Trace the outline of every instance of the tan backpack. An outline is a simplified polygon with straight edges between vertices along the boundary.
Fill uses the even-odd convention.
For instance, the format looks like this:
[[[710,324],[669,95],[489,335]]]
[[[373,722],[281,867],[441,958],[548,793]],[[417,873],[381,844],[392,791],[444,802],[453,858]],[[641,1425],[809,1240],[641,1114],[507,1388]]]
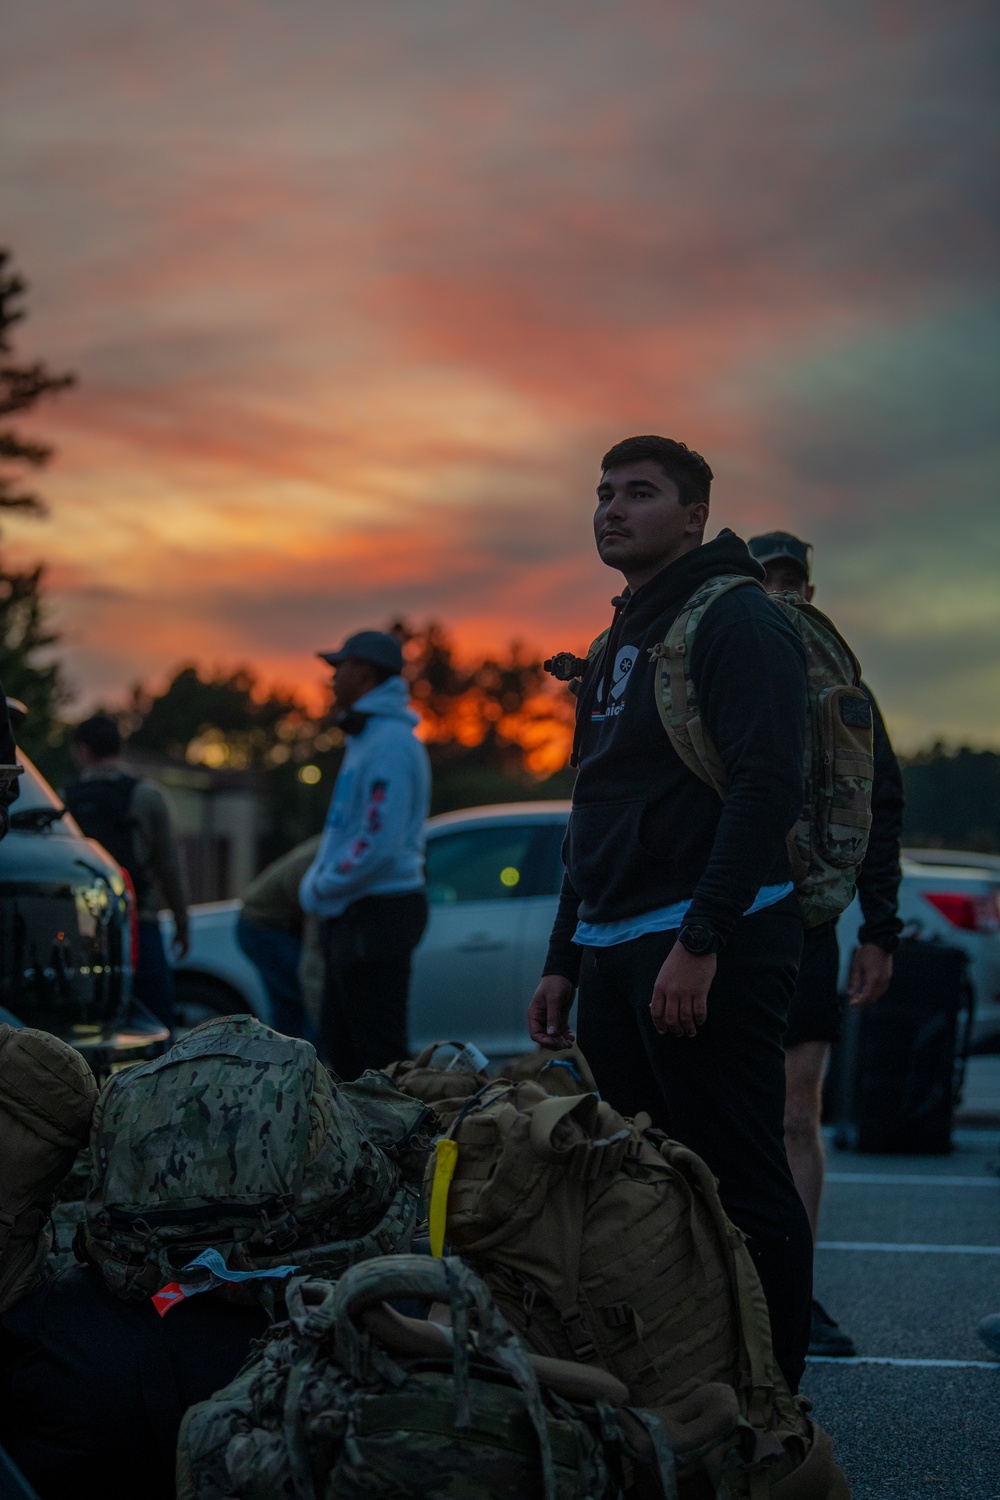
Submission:
[[[445,1048],[456,1048],[455,1062],[461,1063],[468,1050],[466,1043],[438,1041],[424,1048],[415,1059],[405,1059],[390,1064],[383,1070],[401,1091],[432,1106],[445,1099],[465,1098],[481,1089],[488,1081],[486,1073],[477,1069],[442,1066],[436,1056]]]
[[[536,1084],[496,1082],[460,1106],[441,1107],[450,1127],[424,1182],[433,1227],[443,1194],[434,1182],[453,1170],[444,1227],[448,1244],[482,1275],[501,1310],[532,1350],[543,1355],[600,1365],[627,1385],[631,1401],[660,1414],[669,1430],[688,1401],[705,1386],[723,1384],[735,1391],[740,1416],[756,1434],[756,1449],[716,1447],[688,1467],[689,1494],[693,1497],[708,1477],[719,1496],[808,1500],[842,1500],[849,1493],[826,1440],[806,1417],[806,1405],[792,1397],[773,1359],[767,1308],[756,1272],[739,1230],[726,1219],[711,1172],[693,1152],[648,1127],[648,1116],[628,1122],[595,1095],[552,1097]]]
[[[55,1190],[87,1141],[98,1089],[93,1075],[80,1053],[55,1036],[30,1028],[14,1028],[4,1023],[0,1027],[0,1131],[4,1145],[0,1157],[0,1313],[24,1295],[40,1277],[51,1243],[49,1212]]]

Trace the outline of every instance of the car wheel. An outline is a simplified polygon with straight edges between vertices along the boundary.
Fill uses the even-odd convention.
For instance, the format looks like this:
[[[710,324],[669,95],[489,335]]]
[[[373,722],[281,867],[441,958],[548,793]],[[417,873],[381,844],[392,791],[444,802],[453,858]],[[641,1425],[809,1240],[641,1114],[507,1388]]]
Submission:
[[[189,978],[177,973],[175,977],[174,1022],[174,1033],[175,1037],[206,1021],[225,1016],[248,1013],[249,1008],[238,992],[227,985],[207,979],[195,977]]]

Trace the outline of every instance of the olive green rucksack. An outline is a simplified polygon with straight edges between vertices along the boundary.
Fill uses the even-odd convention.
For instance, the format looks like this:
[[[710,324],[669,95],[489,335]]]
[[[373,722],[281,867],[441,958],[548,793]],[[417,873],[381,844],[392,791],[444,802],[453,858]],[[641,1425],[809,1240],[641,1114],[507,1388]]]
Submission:
[[[143,1299],[174,1283],[195,1289],[215,1284],[207,1269],[182,1272],[199,1253],[216,1250],[230,1272],[258,1273],[290,1265],[333,1276],[357,1260],[408,1247],[419,1206],[418,1174],[428,1145],[426,1106],[399,1093],[384,1075],[364,1075],[357,1085],[336,1085],[309,1043],[276,1033],[249,1015],[216,1019],[195,1028],[159,1058],[111,1077],[101,1093],[94,1114],[91,1177],[80,1249],[100,1269],[110,1290],[127,1299]],[[240,1279],[229,1295],[261,1296],[260,1282]]]
[[[643,1495],[668,1500],[674,1495],[672,1455],[661,1425],[646,1413],[621,1411],[628,1393],[609,1375],[556,1360],[532,1360],[522,1342],[500,1317],[482,1281],[459,1260],[395,1255],[353,1267],[336,1283],[296,1280],[287,1291],[289,1322],[273,1328],[261,1353],[229,1386],[185,1414],[178,1439],[177,1500],[271,1500],[280,1494],[310,1500],[612,1500],[636,1472],[643,1474]],[[385,1303],[398,1297],[436,1302],[448,1309],[449,1327],[401,1316]]]
[[[446,1243],[484,1278],[500,1310],[534,1352],[602,1367],[624,1382],[632,1402],[658,1414],[669,1432],[684,1423],[689,1402],[715,1400],[721,1385],[730,1392],[730,1422],[689,1446],[675,1433],[682,1496],[716,1495],[719,1500],[844,1500],[848,1491],[825,1436],[790,1392],[773,1358],[767,1305],[743,1236],[724,1214],[712,1173],[696,1154],[649,1127],[648,1117],[627,1121],[596,1095],[554,1097],[530,1082],[515,1085],[499,1080],[444,1117],[451,1123],[428,1168],[424,1192],[430,1201],[432,1243],[442,1219]]]
[[[857,875],[866,852],[871,822],[871,799],[874,768],[872,707],[861,684],[861,668],[854,654],[828,617],[795,593],[768,596],[801,639],[808,658],[808,708],[805,749],[806,796],[801,814],[787,839],[797,893],[807,927],[839,917],[854,897]],[[690,667],[697,628],[709,608],[722,596],[740,587],[763,588],[756,579],[742,575],[721,575],[707,581],[687,600],[656,652],[655,692],[657,709],[672,745],[686,767],[724,798],[729,787],[725,769],[701,719]],[[573,681],[604,648],[607,630],[592,643],[586,662],[563,652],[552,658],[550,670],[561,681]]]

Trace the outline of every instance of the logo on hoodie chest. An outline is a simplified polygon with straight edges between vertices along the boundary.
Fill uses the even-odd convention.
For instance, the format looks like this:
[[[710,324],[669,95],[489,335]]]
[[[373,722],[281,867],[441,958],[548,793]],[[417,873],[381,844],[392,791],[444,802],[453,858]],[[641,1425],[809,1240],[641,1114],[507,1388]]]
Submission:
[[[592,713],[592,723],[615,717],[625,710],[624,695],[634,666],[638,656],[638,647],[626,645],[619,648],[616,656],[610,685],[605,703]]]

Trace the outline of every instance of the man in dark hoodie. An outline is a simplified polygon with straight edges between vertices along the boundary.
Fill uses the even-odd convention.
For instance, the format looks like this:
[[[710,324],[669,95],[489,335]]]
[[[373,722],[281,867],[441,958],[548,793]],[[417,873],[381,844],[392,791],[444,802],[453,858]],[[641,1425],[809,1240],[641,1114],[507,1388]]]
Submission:
[[[528,1026],[535,1041],[552,1049],[570,1045],[569,1013],[579,985],[578,1038],[604,1097],[626,1116],[645,1110],[660,1127],[701,1155],[716,1175],[724,1208],[745,1234],[767,1297],[777,1359],[793,1391],[801,1377],[809,1334],[813,1239],[788,1166],[783,1137],[785,1075],[782,1037],[803,943],[785,840],[802,806],[807,686],[804,647],[761,588],[739,587],[717,598],[696,629],[690,671],[703,723],[728,775],[725,801],[683,764],[664,732],[654,697],[655,651],[689,597],[712,577],[737,574],[760,581],[764,572],[732,531],[704,544],[712,473],[704,459],[679,442],[652,436],[626,439],[604,455],[594,523],[598,553],[627,580],[605,644],[588,663],[580,687],[574,756],[578,772],[564,854],[567,872],[542,979],[531,1003]]]

